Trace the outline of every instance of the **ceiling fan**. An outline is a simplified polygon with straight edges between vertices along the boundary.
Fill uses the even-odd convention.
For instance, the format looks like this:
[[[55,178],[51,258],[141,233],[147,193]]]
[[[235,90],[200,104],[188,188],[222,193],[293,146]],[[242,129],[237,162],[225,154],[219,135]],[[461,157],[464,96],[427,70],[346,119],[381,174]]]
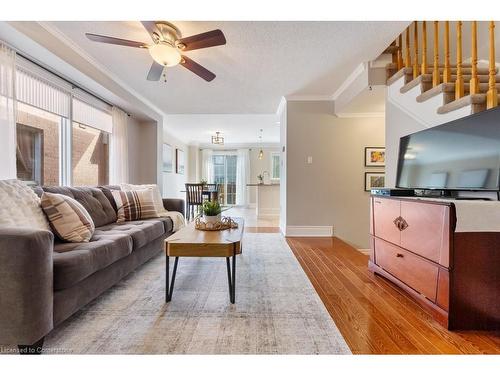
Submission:
[[[171,23],[163,21],[140,21],[151,37],[153,42],[152,44],[139,42],[96,34],[86,33],[87,38],[93,41],[130,47],[147,49],[154,60],[146,78],[151,81],[158,81],[162,76],[165,67],[171,67],[179,64],[209,82],[214,79],[216,75],[199,64],[182,54],[183,52],[226,44],[226,40],[222,31],[218,29],[195,35],[183,38],[179,29]]]

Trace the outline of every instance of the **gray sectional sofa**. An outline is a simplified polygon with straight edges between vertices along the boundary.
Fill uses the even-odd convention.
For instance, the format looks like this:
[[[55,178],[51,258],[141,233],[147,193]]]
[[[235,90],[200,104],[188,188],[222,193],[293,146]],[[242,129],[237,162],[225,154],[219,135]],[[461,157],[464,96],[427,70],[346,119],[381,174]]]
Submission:
[[[136,268],[163,250],[164,239],[174,232],[171,218],[160,218],[116,224],[116,206],[110,190],[120,188],[116,186],[102,186],[100,187],[50,187],[36,188],[35,192],[40,196],[44,191],[63,194],[73,197],[85,207],[94,221],[96,229],[91,241],[87,243],[66,243],[60,241],[49,231],[18,228],[0,227],[0,345],[18,345],[21,353],[39,351],[43,344],[43,339],[51,330],[116,283]],[[163,199],[166,210],[184,213],[184,202],[180,199]]]

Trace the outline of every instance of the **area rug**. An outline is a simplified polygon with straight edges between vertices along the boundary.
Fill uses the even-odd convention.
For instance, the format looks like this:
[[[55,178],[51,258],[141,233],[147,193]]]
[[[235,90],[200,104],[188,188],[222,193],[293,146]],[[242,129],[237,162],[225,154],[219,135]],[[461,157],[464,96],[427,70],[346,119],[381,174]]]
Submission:
[[[165,275],[165,261],[163,253],[157,256],[131,274],[55,329],[46,339],[45,352],[80,354],[349,354],[350,350],[307,277],[285,241],[280,234],[246,233],[244,237],[243,252],[237,259],[236,286],[236,304],[230,305],[225,258],[180,258],[172,301],[166,305],[164,301]]]

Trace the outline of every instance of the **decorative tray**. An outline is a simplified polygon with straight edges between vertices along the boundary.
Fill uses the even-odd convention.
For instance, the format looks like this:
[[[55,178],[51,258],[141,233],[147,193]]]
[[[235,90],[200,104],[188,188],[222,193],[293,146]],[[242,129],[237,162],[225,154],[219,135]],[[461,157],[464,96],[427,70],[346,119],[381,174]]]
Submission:
[[[212,223],[208,223],[202,220],[202,219],[199,215],[195,220],[195,228],[199,230],[208,231],[219,231],[229,229],[233,229],[238,228],[238,223],[233,220],[232,218],[228,217],[222,217],[220,221]]]

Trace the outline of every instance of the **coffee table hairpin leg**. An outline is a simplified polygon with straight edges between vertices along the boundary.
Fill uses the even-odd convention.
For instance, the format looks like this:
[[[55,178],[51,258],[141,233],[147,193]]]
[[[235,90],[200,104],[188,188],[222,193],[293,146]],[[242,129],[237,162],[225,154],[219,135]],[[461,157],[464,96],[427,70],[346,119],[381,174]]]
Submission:
[[[235,277],[236,271],[236,244],[233,244],[232,268],[232,273],[231,270],[230,261],[230,257],[226,257],[227,273],[228,277],[229,293],[230,301],[233,305],[235,302],[235,285],[236,279],[235,281],[236,275]]]
[[[170,258],[167,254],[166,259],[166,281],[165,296],[165,300],[166,302],[170,302],[172,297],[174,286],[175,281],[176,273],[179,257],[175,257],[174,266],[172,274],[172,279],[170,283],[169,276],[169,267],[170,269],[169,263],[170,265],[169,258]]]

